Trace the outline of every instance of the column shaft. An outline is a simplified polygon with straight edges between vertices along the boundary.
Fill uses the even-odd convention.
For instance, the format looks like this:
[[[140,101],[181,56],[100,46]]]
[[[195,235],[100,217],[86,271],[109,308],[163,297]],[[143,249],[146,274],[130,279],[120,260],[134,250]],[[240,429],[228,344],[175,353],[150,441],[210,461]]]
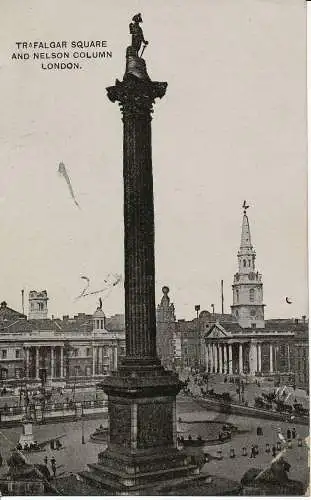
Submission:
[[[218,351],[217,344],[214,344],[214,372],[217,373],[218,373]]]
[[[270,344],[270,373],[273,373],[274,369],[273,368],[273,346],[274,345]]]
[[[223,373],[223,359],[222,352],[223,348],[222,344],[218,344],[218,351],[219,367],[219,373]]]
[[[228,367],[227,350],[227,344],[224,344],[223,348],[224,350],[224,373],[227,374],[228,372]]]
[[[92,368],[92,375],[95,376],[96,370],[95,361],[96,363],[96,348],[97,347],[93,346],[93,350],[92,351],[93,355],[92,359],[93,363]]]
[[[63,378],[64,376],[64,358],[63,353],[64,349],[62,345],[60,348],[60,378]]]
[[[291,369],[290,356],[290,346],[288,343],[287,348],[287,359],[288,371],[289,373]]]
[[[229,357],[228,368],[229,374],[232,374],[233,372],[233,368],[232,364],[233,366],[232,350],[232,344],[229,344],[228,349],[229,347]]]
[[[249,355],[249,371],[251,375],[255,375],[257,368],[257,346],[255,343],[251,342],[250,346]]]
[[[262,370],[262,358],[261,345],[259,342],[258,347],[258,372],[261,372]]]
[[[126,358],[156,358],[156,330],[154,266],[154,221],[153,188],[151,151],[151,133],[150,113],[124,113],[123,117],[124,127],[124,199],[125,287]]]
[[[36,379],[39,379],[39,347],[36,347]]]
[[[51,379],[53,379],[54,375],[54,347],[51,347]]]
[[[26,359],[25,374],[26,378],[29,378],[30,376],[30,368],[29,364],[30,360],[29,351],[29,347],[26,347],[25,352]]]
[[[239,345],[239,373],[243,373],[243,345],[241,342]]]

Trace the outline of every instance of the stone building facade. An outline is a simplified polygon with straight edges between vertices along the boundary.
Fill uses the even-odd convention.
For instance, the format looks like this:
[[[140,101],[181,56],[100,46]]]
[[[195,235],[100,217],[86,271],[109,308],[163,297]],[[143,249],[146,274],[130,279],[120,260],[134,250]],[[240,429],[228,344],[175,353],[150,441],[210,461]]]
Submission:
[[[24,315],[8,307],[5,301],[0,304],[0,380],[4,383],[13,383],[22,379],[28,383],[36,383],[44,378],[49,384],[63,384],[74,381],[94,381],[117,369],[118,363],[125,354],[125,344],[124,323],[118,317],[106,318],[104,313],[99,306],[92,316],[80,313],[72,318],[64,315],[62,319],[36,318],[28,318]],[[30,302],[30,312],[34,295],[31,291]],[[44,307],[41,313],[45,314]]]

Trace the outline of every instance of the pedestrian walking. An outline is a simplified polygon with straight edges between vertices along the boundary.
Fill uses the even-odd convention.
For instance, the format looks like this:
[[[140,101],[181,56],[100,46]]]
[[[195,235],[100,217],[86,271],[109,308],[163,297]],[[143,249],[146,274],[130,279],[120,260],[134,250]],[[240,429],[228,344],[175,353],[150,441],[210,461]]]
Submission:
[[[272,456],[275,457],[276,457],[276,451],[277,453],[276,447],[277,446],[273,445],[272,450]]]
[[[255,458],[256,457],[255,448],[253,445],[251,448],[251,451],[250,458]]]
[[[48,464],[48,458],[46,455],[44,458],[44,462],[47,467]]]
[[[51,465],[51,466],[54,478],[56,477],[56,461],[54,457],[52,457],[51,461],[50,459]]]
[[[287,439],[290,440],[291,438],[291,430],[289,429],[287,429]]]
[[[296,437],[296,430],[294,427],[292,430],[292,439],[295,439]]]

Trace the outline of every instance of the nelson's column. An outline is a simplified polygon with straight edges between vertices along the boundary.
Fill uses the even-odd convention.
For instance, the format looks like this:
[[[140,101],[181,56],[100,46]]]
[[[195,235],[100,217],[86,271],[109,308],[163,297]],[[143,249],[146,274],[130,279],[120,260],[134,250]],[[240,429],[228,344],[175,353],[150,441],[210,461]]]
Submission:
[[[176,449],[176,397],[182,385],[177,376],[162,367],[156,352],[155,276],[154,253],[154,219],[151,141],[151,117],[154,100],[165,95],[167,83],[151,81],[147,73],[146,65],[139,52],[147,46],[140,24],[142,20],[139,14],[134,16],[130,28],[132,43],[126,50],[126,70],[122,81],[117,80],[114,86],[107,88],[108,97],[113,103],[118,102],[121,109],[124,128],[123,150],[124,205],[125,300],[126,356],[115,373],[105,379],[99,386],[108,394],[108,413],[109,417],[108,448],[99,454],[97,464],[88,464],[89,471],[82,473],[82,477],[105,490],[118,494],[138,494],[170,491],[170,487],[198,480],[199,464],[185,453]]]

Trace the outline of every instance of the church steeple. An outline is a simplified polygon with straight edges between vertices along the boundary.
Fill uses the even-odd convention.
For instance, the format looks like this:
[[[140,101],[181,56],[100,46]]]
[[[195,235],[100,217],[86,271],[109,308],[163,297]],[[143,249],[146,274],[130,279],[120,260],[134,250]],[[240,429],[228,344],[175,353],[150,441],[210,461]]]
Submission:
[[[243,212],[241,238],[240,248],[237,255],[238,259],[238,272],[234,275],[233,290],[233,298],[232,313],[243,328],[264,328],[264,322],[263,288],[262,279],[262,275],[256,271],[255,266],[256,253],[252,245],[250,227],[247,211],[249,207],[244,200],[243,207]]]
[[[249,222],[246,209],[244,212],[242,224],[241,241],[240,249],[252,247],[251,242],[251,236],[250,231]]]

